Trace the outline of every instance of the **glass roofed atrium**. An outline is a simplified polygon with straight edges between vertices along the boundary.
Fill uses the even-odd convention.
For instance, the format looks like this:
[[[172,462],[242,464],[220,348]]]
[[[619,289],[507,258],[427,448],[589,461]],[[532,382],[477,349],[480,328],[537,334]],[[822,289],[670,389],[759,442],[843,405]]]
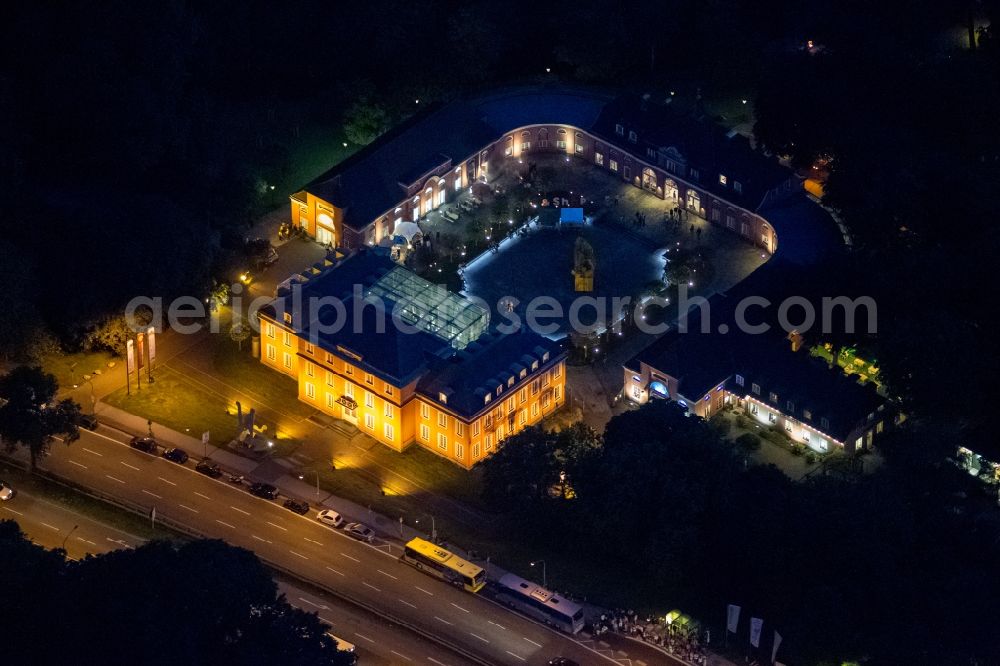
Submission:
[[[434,284],[401,267],[395,267],[376,281],[366,292],[366,296],[371,295],[398,304],[393,309],[403,322],[439,337],[457,349],[463,349],[485,331],[488,323],[488,314],[486,310],[457,294],[450,292],[442,286]]]

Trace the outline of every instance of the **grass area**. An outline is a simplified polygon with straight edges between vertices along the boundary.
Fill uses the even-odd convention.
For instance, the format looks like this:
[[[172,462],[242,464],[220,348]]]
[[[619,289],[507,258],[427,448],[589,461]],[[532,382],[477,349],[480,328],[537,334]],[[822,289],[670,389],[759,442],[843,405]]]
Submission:
[[[341,124],[330,125],[309,123],[305,125],[289,147],[289,162],[290,168],[287,178],[277,186],[283,192],[291,193],[356,152],[361,147],[347,142]]]
[[[34,496],[41,497],[126,533],[145,539],[175,539],[179,536],[172,531],[159,527],[153,528],[148,519],[77,491],[69,487],[30,473],[7,461],[3,461],[0,465],[4,480],[20,491]]]
[[[55,353],[47,355],[42,362],[42,366],[45,371],[55,376],[60,387],[64,389],[69,388],[84,381],[84,375],[93,374],[95,370],[99,370],[103,373],[109,372],[108,363],[112,361],[120,363],[122,359],[116,359],[108,352],[81,352],[71,354]]]
[[[317,410],[297,399],[298,385],[294,379],[266,367],[246,351],[249,344],[245,344],[242,352],[233,344],[217,335],[213,359],[213,370],[219,380],[257,396],[259,402],[273,410],[298,418],[305,418]]]

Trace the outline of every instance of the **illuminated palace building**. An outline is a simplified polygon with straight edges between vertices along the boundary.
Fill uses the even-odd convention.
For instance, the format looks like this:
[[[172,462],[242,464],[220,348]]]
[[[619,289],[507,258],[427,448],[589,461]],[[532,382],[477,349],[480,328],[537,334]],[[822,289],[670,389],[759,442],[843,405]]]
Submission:
[[[298,398],[326,414],[353,423],[363,432],[399,452],[415,443],[467,469],[492,452],[506,436],[537,423],[565,403],[565,354],[557,343],[525,330],[504,335],[487,330],[488,313],[482,307],[425,280],[392,261],[382,248],[361,249],[341,260],[329,259],[280,286],[275,300],[261,310],[261,363],[298,380]],[[344,308],[318,304],[321,298],[338,300]]]
[[[417,221],[479,181],[487,182],[505,160],[520,159],[533,153],[558,153],[605,168],[609,174],[683,207],[738,234],[772,254],[777,250],[778,234],[768,212],[787,197],[802,192],[802,184],[790,170],[751,148],[745,137],[729,133],[714,124],[670,111],[669,107],[629,95],[613,97],[589,91],[555,87],[504,90],[491,95],[451,102],[413,117],[291,196],[291,220],[322,244],[349,249],[388,242],[401,221]]]

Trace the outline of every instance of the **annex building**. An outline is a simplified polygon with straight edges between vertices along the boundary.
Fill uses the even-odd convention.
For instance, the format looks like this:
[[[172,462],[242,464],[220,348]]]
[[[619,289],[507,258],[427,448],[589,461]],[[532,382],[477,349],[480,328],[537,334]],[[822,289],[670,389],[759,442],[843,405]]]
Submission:
[[[465,298],[429,282],[395,263],[382,248],[362,249],[345,258],[330,258],[280,285],[275,300],[260,310],[261,363],[298,381],[298,398],[324,413],[345,421],[399,452],[415,443],[467,469],[492,452],[506,437],[542,420],[565,403],[565,353],[557,343],[524,329],[504,335],[488,329],[488,312]]]

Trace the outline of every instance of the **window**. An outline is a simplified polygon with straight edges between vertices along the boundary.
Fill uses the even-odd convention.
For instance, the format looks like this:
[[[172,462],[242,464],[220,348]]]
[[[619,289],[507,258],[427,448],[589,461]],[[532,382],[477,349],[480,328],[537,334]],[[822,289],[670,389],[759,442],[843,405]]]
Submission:
[[[464,424],[456,418],[455,425],[455,431],[456,435],[460,437],[464,435]]]
[[[859,436],[856,440],[855,445],[856,445],[856,449],[862,449],[863,447],[863,438]]]
[[[464,458],[464,444],[457,442],[455,442],[454,449],[454,454],[456,458]]]
[[[744,386],[744,377],[741,375],[737,374],[735,377],[735,381],[738,386]]]
[[[557,140],[556,143],[556,148],[560,149],[565,150],[567,145],[565,140]]]
[[[692,179],[697,180],[699,179],[700,174],[698,170],[692,168],[690,171],[690,175]]]
[[[727,215],[726,218],[726,224],[727,228],[731,229],[735,229],[735,218],[731,215]]]
[[[327,408],[333,409],[335,404],[334,394],[328,392],[326,395],[326,404]]]
[[[384,414],[385,418],[389,419],[393,419],[393,404],[386,402],[384,405]]]
[[[448,418],[447,414],[443,412],[438,412],[438,423],[439,427],[443,428],[447,428],[448,424]]]
[[[775,424],[776,422],[776,415],[772,412],[768,411],[768,420],[770,424]]]
[[[507,406],[508,411],[513,411],[515,408],[515,397],[511,396],[508,401]]]
[[[808,420],[812,420],[812,415],[810,410],[804,410],[803,413],[804,418]]]
[[[531,369],[533,371],[537,370],[539,366],[539,364],[537,360],[536,360],[532,362]]]
[[[532,418],[534,418],[538,416],[539,410],[539,405],[537,401],[536,401],[532,403],[531,410],[531,414]]]
[[[761,390],[759,385],[755,383],[753,383],[751,388],[753,393],[756,395],[760,395]]]
[[[603,154],[599,153],[595,153],[595,163],[598,165],[603,166],[604,162],[604,158]]]
[[[310,383],[305,383],[305,393],[308,398],[314,400],[315,398],[315,388],[314,384]]]
[[[271,361],[276,361],[276,351],[274,345],[268,344],[266,347],[266,352],[267,358]]]
[[[578,154],[584,153],[585,147],[582,143],[577,142],[575,146],[575,152]]]
[[[829,427],[829,422],[828,418],[824,417],[821,417],[820,422],[821,427],[824,431],[828,431],[830,426]]]
[[[488,434],[485,439],[485,447],[486,451],[491,451],[493,448],[493,436]]]
[[[616,124],[615,128],[616,130],[616,134],[620,135],[624,135],[624,129],[623,125],[619,124]]]
[[[711,211],[711,220],[714,222],[719,222],[720,220],[720,212],[717,208],[713,208]]]
[[[496,394],[498,398],[501,394],[503,390],[503,386],[501,385],[496,388]]]
[[[548,395],[547,394],[542,397],[542,409],[548,409],[550,405],[550,399]]]
[[[419,429],[420,437],[422,441],[429,442],[430,438],[430,431],[429,427],[425,424],[421,424]]]
[[[454,182],[454,188],[456,192],[460,191],[460,190],[462,186],[462,180],[460,176],[456,176]]]
[[[331,365],[333,365],[334,361],[334,359],[333,355],[328,352],[326,353],[325,354],[325,360],[326,364]]]
[[[788,432],[792,432],[793,428],[791,422],[787,420],[785,420],[784,425],[786,431]]]
[[[737,193],[742,193],[742,186],[740,182],[738,181],[734,181],[733,186],[734,191]]]
[[[518,393],[519,404],[525,404],[527,397],[527,389],[522,387]]]
[[[772,392],[769,395],[769,400],[774,403],[778,403],[778,397],[776,393]]]
[[[552,372],[554,378],[558,378],[561,377],[561,371],[562,365],[560,364],[556,366],[555,367]]]
[[[371,393],[366,391],[364,394],[364,398],[365,406],[369,408],[374,408],[374,395]]]
[[[385,387],[385,394],[389,396],[393,396],[394,391],[392,386],[386,382]]]
[[[638,142],[637,141],[637,135],[635,131],[629,131],[628,138],[629,142],[634,143]]]
[[[554,399],[558,402],[561,398],[561,386],[556,385],[554,389]]]
[[[345,396],[353,399],[355,395],[355,390],[354,385],[349,383],[344,383],[344,390]]]
[[[384,435],[386,439],[390,440],[394,440],[394,428],[392,424],[384,424]]]
[[[334,386],[334,373],[328,370],[325,374],[326,374],[326,385],[331,387]]]
[[[267,323],[265,328],[267,337],[274,339],[275,335],[275,329],[273,324]]]
[[[293,320],[292,315],[292,314],[288,312],[284,312],[283,315],[283,319],[285,323],[287,323],[291,324]]]
[[[522,368],[520,371],[519,376],[520,380],[521,379],[525,378],[527,374],[527,370]]]
[[[374,417],[371,413],[366,413],[364,421],[365,421],[365,427],[369,430],[374,431]]]
[[[315,348],[313,344],[307,342],[305,345],[305,349],[306,353],[310,354],[314,354]]]
[[[531,146],[531,142],[529,141],[523,141],[521,144],[521,152],[530,150]]]
[[[306,375],[309,377],[313,377],[315,376],[315,372],[314,367],[311,363],[307,363],[306,366]]]
[[[795,409],[795,407],[794,402],[789,400],[788,402],[787,400],[787,408],[790,413],[794,413]]]
[[[655,151],[651,148],[647,148],[646,153],[648,158],[653,159],[655,159],[656,155],[656,151]]]
[[[540,382],[536,378],[531,384],[531,392],[532,396],[536,395],[539,391],[540,387]]]
[[[522,426],[526,424],[527,418],[527,414],[526,410],[522,409],[519,413],[519,422]]]
[[[484,395],[484,404],[488,404],[491,400],[492,396],[492,394],[488,393]]]
[[[480,448],[480,444],[477,442],[472,445],[472,459],[477,459],[481,456]]]
[[[441,403],[447,404],[447,396],[444,392],[439,392],[439,394],[438,398]]]
[[[366,384],[371,385],[375,384],[374,383],[374,379],[373,375],[369,373],[365,373],[365,377],[364,379]]]
[[[876,425],[875,432],[880,434],[882,433],[884,429],[884,425],[883,421],[879,421]]]
[[[439,449],[447,451],[447,437],[443,434],[439,432],[437,439],[437,445]]]
[[[283,340],[284,346],[290,347],[291,345],[291,336],[289,332],[285,331],[283,333]]]
[[[727,177],[723,174],[719,173],[719,181],[720,185],[725,186],[727,185],[728,181]]]
[[[474,436],[478,436],[480,432],[480,424],[478,420],[472,424],[472,435]]]
[[[511,376],[512,377],[508,377],[507,383],[507,387],[509,388],[513,386],[514,382],[514,378]]]
[[[420,411],[422,419],[430,419],[430,411],[429,406],[425,403],[420,403]]]
[[[617,172],[619,168],[617,160],[613,159],[612,158],[609,162],[609,167],[612,171]]]
[[[290,353],[285,352],[283,358],[284,367],[290,369],[291,369],[292,365],[292,357]]]

